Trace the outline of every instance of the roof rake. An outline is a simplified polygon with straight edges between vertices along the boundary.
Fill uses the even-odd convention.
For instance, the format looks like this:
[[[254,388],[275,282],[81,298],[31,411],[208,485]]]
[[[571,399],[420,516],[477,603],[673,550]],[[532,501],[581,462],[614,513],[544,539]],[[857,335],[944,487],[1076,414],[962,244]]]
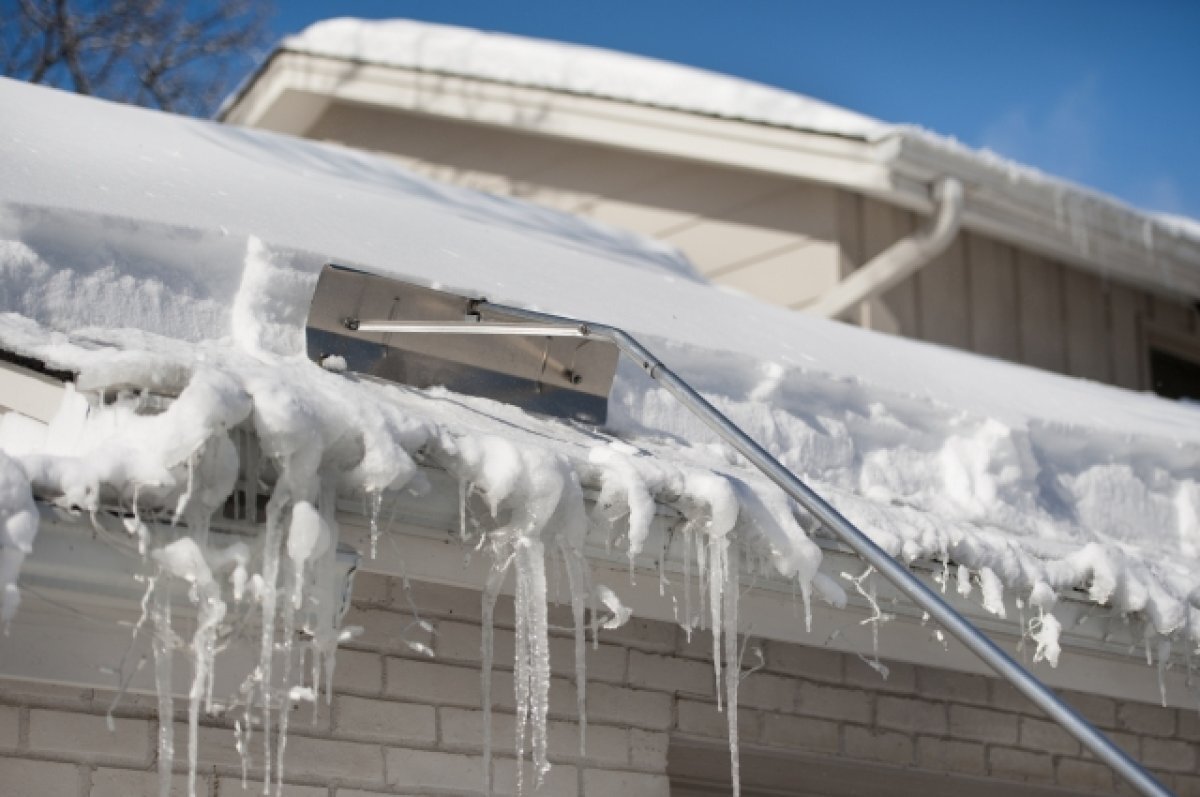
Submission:
[[[310,311],[307,333],[309,357],[319,362],[331,356],[342,356],[349,370],[417,387],[440,385],[459,392],[496,399],[534,412],[594,423],[604,423],[606,405],[619,354],[625,354],[690,411],[951,634],[1144,796],[1165,797],[1171,794],[1153,776],[954,609],[902,563],[892,557],[631,336],[619,328],[466,297],[329,264],[320,276]]]

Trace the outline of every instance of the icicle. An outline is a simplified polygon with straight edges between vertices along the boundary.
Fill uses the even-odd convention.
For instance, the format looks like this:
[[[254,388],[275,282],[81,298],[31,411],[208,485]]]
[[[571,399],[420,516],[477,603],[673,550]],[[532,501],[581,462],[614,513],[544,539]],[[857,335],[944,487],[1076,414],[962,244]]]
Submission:
[[[693,624],[691,593],[691,574],[692,542],[690,528],[685,525],[682,532],[683,552],[683,575],[684,597],[684,620],[683,625],[686,641],[690,644]]]
[[[380,534],[379,517],[382,505],[383,496],[382,491],[375,491],[370,494],[369,499],[370,557],[373,560],[377,558],[378,550],[378,542]]]
[[[722,592],[722,621],[725,638],[725,680],[728,739],[730,751],[732,789],[733,797],[740,797],[740,767],[738,721],[738,698],[740,682],[742,678],[738,645],[738,602],[740,595],[739,573],[740,565],[737,549],[728,550],[728,539],[720,538],[726,547]]]
[[[235,748],[239,756],[241,768],[241,786],[243,791],[247,789],[248,776],[249,736],[248,721],[244,723],[243,719],[237,719],[234,724]]]
[[[722,668],[721,663],[721,641],[723,613],[722,592],[729,577],[728,566],[728,540],[724,537],[712,538],[709,543],[710,553],[708,569],[708,590],[710,610],[714,676],[716,680],[717,706],[718,710],[722,710],[721,687]]]
[[[517,583],[515,668],[517,708],[517,762],[522,760],[526,726],[530,726],[530,751],[538,788],[550,767],[547,759],[547,732],[546,721],[550,676],[544,549],[540,539],[526,539],[518,541],[515,558]],[[518,773],[518,795],[522,786],[520,767]]]
[[[960,596],[965,598],[969,596],[972,590],[972,586],[969,569],[964,565],[959,565],[956,571],[957,591]]]
[[[461,480],[472,483],[489,505],[493,519],[507,515],[507,522],[481,536],[492,556],[493,564],[484,598],[484,624],[483,643],[486,727],[490,722],[490,683],[493,605],[508,567],[516,566],[516,642],[514,654],[514,690],[517,707],[518,788],[524,787],[520,766],[528,739],[538,785],[548,770],[546,727],[550,678],[547,603],[546,550],[541,536],[549,525],[571,537],[571,547],[581,550],[585,521],[577,478],[565,460],[542,450],[518,448],[504,438],[488,437],[442,441],[446,464]],[[485,776],[491,778],[490,726],[485,729]],[[572,584],[580,607],[587,598],[586,584]]]
[[[296,610],[297,606],[286,600],[283,604],[282,621],[282,643],[279,647],[282,653],[282,669],[280,681],[282,687],[279,691],[279,718],[277,736],[277,750],[275,760],[275,796],[282,797],[282,781],[290,718],[290,708],[289,696],[285,691],[290,681],[293,664]],[[293,590],[299,590],[298,583],[302,581],[302,571],[292,569],[287,575],[287,579],[293,584]],[[264,782],[264,794],[271,779],[268,767],[268,776]],[[264,739],[264,746],[269,748],[270,739],[268,734]],[[266,712],[271,709],[267,705]]]
[[[705,600],[707,593],[707,582],[709,570],[709,561],[707,540],[701,534],[691,534],[684,537],[695,541],[694,550],[696,559],[697,581],[697,587],[696,594],[698,602],[695,615],[697,626],[703,629],[705,614]]]
[[[576,699],[579,728],[579,750],[581,758],[586,755],[586,742],[587,724],[586,701],[587,668],[586,663],[586,630],[585,619],[586,587],[584,583],[584,571],[579,560],[572,562],[570,558],[565,561],[571,583],[571,603],[573,623],[574,672],[576,689]]]
[[[289,688],[295,655],[294,647],[298,613],[305,609],[305,589],[309,582],[310,561],[320,562],[335,554],[332,530],[329,525],[336,503],[336,494],[331,490],[332,480],[326,479],[324,490],[319,487],[319,482],[308,487],[307,493],[321,492],[321,511],[308,500],[297,500],[292,504],[286,549],[291,565],[285,576],[291,599],[281,602],[282,641],[279,646],[282,662],[278,736],[275,766],[275,793],[282,795],[282,781],[290,718],[290,707],[285,690]],[[336,644],[331,627],[326,629],[322,611],[315,621],[320,629],[322,639],[314,639],[314,656],[321,656],[324,646]],[[335,598],[331,595],[326,598],[331,604]]]
[[[1157,678],[1160,695],[1161,706],[1167,707],[1166,685],[1165,684],[1166,672],[1169,666],[1172,645],[1169,637],[1163,636],[1159,639],[1157,647]]]
[[[557,540],[559,550],[567,576],[573,622],[574,671],[579,732],[579,749],[581,757],[586,755],[587,718],[586,711],[586,627],[585,612],[590,601],[592,606],[593,628],[597,614],[595,607],[595,598],[598,593],[604,603],[618,616],[621,608],[619,599],[606,587],[598,586],[594,592],[591,588],[584,549],[588,523],[584,510],[582,489],[575,473],[571,472],[564,486],[564,493],[556,512],[556,520],[552,521],[559,529]],[[617,627],[606,621],[604,628]],[[593,630],[593,641],[597,640],[598,634]]]
[[[209,690],[210,679],[216,653],[216,636],[219,625],[225,617],[226,607],[203,552],[197,542],[189,537],[183,537],[155,551],[152,558],[160,564],[160,573],[180,579],[188,583],[190,600],[197,606],[197,621],[191,644],[193,678],[188,695],[188,797],[195,797],[195,782],[198,759],[199,716],[202,703]],[[197,519],[197,526],[206,528],[206,517]],[[169,581],[164,580],[163,591],[169,591]]]
[[[458,488],[459,530],[459,536],[462,543],[466,544],[468,540],[467,524],[468,510],[469,482],[464,481],[460,481]]]
[[[272,779],[271,724],[271,692],[273,685],[273,665],[275,653],[275,627],[278,599],[277,590],[283,533],[283,512],[286,499],[284,491],[277,486],[267,503],[267,521],[264,536],[260,603],[262,620],[260,658],[257,675],[264,738],[263,793],[268,794]],[[285,606],[290,610],[290,602],[285,602]]]
[[[664,535],[657,563],[658,575],[658,589],[660,598],[664,596],[669,585],[666,575],[666,563],[669,553],[670,535]]]
[[[982,597],[982,605],[985,610],[1001,618],[1007,617],[1003,599],[1003,584],[991,568],[983,567],[978,572]]]
[[[492,708],[491,688],[494,653],[494,614],[495,604],[502,586],[509,562],[494,560],[481,596],[482,604],[481,629],[481,681],[483,724],[484,769],[484,793],[490,797],[492,793],[492,730],[491,726]]]
[[[157,746],[160,797],[170,797],[171,780],[174,758],[174,712],[171,681],[172,659],[174,640],[171,628],[171,601],[169,587],[164,578],[156,577],[153,584],[154,594],[153,619],[154,631],[153,651],[155,664],[155,683],[158,702],[159,725]]]
[[[311,616],[305,627],[312,640],[313,687],[319,695],[323,682],[327,703],[332,693],[332,683],[335,670],[337,649],[340,638],[336,623],[341,607],[348,596],[338,593],[339,572],[337,557],[340,533],[336,520],[336,481],[331,475],[322,480],[319,509],[322,525],[329,539],[325,549],[314,565],[315,576],[314,580],[315,598],[310,601],[312,608]],[[313,699],[313,717],[315,723],[318,701]],[[415,615],[415,621],[422,622]]]
[[[800,583],[801,598],[803,602],[805,628],[807,634],[812,632],[812,581],[804,581]]]
[[[859,576],[853,576],[845,572],[841,573],[841,577],[851,582],[860,596],[866,600],[872,609],[872,616],[860,621],[860,625],[870,625],[872,632],[872,656],[874,663],[869,665],[881,673],[887,668],[880,662],[878,652],[878,628],[881,623],[891,621],[893,615],[882,612],[876,596],[876,588],[873,580],[868,580],[874,574],[874,566],[868,566]],[[869,589],[863,586],[864,580],[869,582]]]
[[[145,580],[146,587],[140,600],[140,613],[138,618],[132,626],[129,644],[124,652],[117,668],[117,672],[119,677],[118,688],[109,704],[106,714],[106,724],[110,732],[115,731],[115,723],[113,719],[113,713],[123,698],[134,675],[140,671],[145,662],[144,658],[140,659],[133,671],[126,674],[128,659],[135,647],[139,636],[146,623],[150,618],[150,605],[154,595],[156,581],[155,577],[135,576],[135,580]]]

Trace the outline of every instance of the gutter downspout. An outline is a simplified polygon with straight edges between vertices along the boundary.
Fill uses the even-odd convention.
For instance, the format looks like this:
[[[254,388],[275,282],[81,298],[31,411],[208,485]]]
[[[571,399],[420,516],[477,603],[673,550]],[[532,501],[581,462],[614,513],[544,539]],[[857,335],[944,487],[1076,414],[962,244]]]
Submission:
[[[960,228],[965,189],[956,178],[943,178],[934,186],[933,195],[938,204],[933,219],[918,231],[897,241],[839,282],[803,310],[827,318],[840,318],[861,303],[882,293],[911,275],[929,263],[949,246]]]

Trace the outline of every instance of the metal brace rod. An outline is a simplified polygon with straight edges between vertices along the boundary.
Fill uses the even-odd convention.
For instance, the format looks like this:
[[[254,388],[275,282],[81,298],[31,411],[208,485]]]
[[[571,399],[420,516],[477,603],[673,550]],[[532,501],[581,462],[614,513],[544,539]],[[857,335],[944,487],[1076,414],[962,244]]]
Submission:
[[[475,322],[471,321],[453,322],[401,322],[397,321],[345,319],[343,324],[352,331],[397,333],[430,333],[480,335],[503,335],[557,337],[592,337],[584,325],[578,323],[548,324],[525,324],[498,322]]]
[[[486,305],[503,314],[530,321],[538,330],[511,334],[564,335],[608,339],[716,433],[835,534],[856,553],[962,643],[1145,797],[1171,797],[1171,793],[1140,765],[979,630],[908,569],[872,541],[863,532],[816,493],[630,335],[619,328],[478,300],[474,306]],[[414,332],[442,332],[476,334],[503,334],[517,325],[475,322],[447,323],[368,322],[347,319],[346,324],[356,323],[361,331]]]

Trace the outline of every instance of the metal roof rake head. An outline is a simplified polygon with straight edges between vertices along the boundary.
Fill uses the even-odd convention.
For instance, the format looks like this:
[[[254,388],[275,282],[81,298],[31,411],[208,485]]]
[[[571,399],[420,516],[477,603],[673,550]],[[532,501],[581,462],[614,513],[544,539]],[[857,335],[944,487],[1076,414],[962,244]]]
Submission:
[[[443,386],[456,392],[494,399],[536,413],[603,425],[619,353],[614,343],[588,334],[581,324],[532,323],[503,312],[487,302],[329,264],[320,275],[308,321],[307,342],[309,358],[319,361],[331,356],[344,357],[348,370],[416,387]]]

